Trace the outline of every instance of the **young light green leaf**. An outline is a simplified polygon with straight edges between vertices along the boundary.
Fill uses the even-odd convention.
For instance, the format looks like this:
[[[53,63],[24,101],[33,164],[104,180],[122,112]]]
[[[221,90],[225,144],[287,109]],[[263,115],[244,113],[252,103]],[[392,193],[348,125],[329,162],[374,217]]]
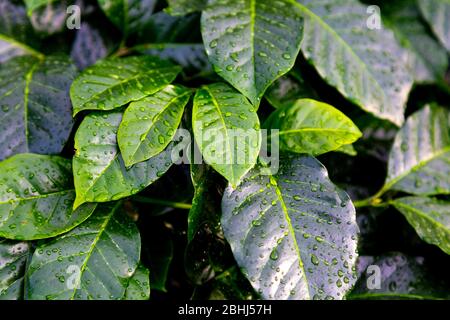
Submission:
[[[138,101],[131,103],[124,113],[123,118],[118,130],[118,144],[126,166],[128,167],[132,165],[149,159],[157,155],[165,149],[173,139],[181,121],[185,106],[188,102],[191,94],[191,90],[180,86],[168,85],[166,88],[152,95],[146,97]]]
[[[263,95],[270,84],[292,68],[299,51],[302,37],[303,21],[299,14],[299,10],[292,0],[247,0],[243,1],[229,0],[224,1],[214,0],[208,2],[208,6],[202,13],[201,27],[204,44],[211,63],[213,64],[217,73],[242,93],[249,98],[253,105],[258,106]]]
[[[355,0],[327,0],[323,1],[309,0],[297,0],[297,6],[305,19],[305,27],[303,32],[302,49],[305,56],[314,66],[320,75],[331,85],[337,88],[341,94],[364,110],[373,114],[377,117],[388,120],[399,126],[403,123],[405,106],[413,81],[411,74],[407,67],[408,59],[407,51],[400,47],[397,43],[392,32],[386,29],[369,30],[368,21],[367,6],[362,4]]]
[[[68,59],[62,56],[51,56],[42,60],[28,56],[24,57],[17,57],[0,66],[0,133],[0,161],[14,154],[28,152],[44,154],[57,154],[61,152],[69,137],[73,124],[70,101],[68,93],[70,85],[76,74],[76,68]]]
[[[175,16],[180,15],[185,15],[193,12],[200,11],[201,11],[205,9],[207,5],[207,0],[168,0],[169,7],[166,9],[167,13],[168,13]]]
[[[440,107],[428,105],[410,116],[404,125],[396,135],[393,146],[390,153],[388,165],[388,175],[384,186],[381,192],[391,189],[419,195],[450,194],[450,181],[448,178],[450,175],[450,113],[445,109]]]
[[[265,128],[274,129],[279,129],[278,133],[280,140],[280,148],[289,151],[299,153],[306,153],[318,155],[335,150],[347,144],[351,144],[363,135],[354,123],[341,112],[330,105],[317,101],[309,99],[300,99],[291,105],[287,105],[278,109],[271,114],[264,125]]]
[[[409,49],[412,61],[412,67],[414,71],[414,77],[416,82],[433,82],[442,81],[448,66],[448,59],[446,50],[442,47],[440,43],[429,34],[427,28],[421,20],[420,12],[414,1],[406,0],[400,1],[389,1],[383,7],[383,16],[384,20],[394,32],[402,45]]]
[[[136,56],[124,58],[113,58],[102,60],[90,67],[84,70],[74,81],[70,89],[70,94],[74,109],[74,115],[83,110],[111,110],[122,106],[131,101],[135,101],[154,93],[160,90],[175,79],[181,68],[159,58],[147,56]]]
[[[27,242],[20,242],[0,239],[0,300],[18,300],[23,298],[23,278],[28,257],[30,253],[30,244]]]
[[[25,9],[21,4],[17,4],[9,0],[4,0],[0,2],[0,63],[4,62],[15,56],[24,55],[32,55],[39,58],[43,58],[43,55],[34,49],[38,43],[37,38],[29,21],[26,14]]]
[[[230,187],[225,191],[222,202],[222,225],[225,236],[231,246],[235,259],[254,288],[265,299],[343,299],[345,294],[354,284],[356,277],[353,271],[357,256],[356,252],[358,227],[356,223],[355,209],[348,195],[339,189],[329,180],[327,172],[321,163],[311,156],[296,156],[281,159],[278,173],[271,175],[262,175],[259,166],[251,171],[236,189]]]
[[[256,110],[242,95],[229,86],[223,83],[217,83],[201,87],[195,95],[192,116],[192,125],[195,139],[205,160],[209,164],[233,185],[237,185],[242,177],[255,165],[259,152],[261,140],[260,125]]]
[[[24,240],[30,240],[54,237],[68,231],[84,221],[90,216],[95,208],[95,204],[84,205],[73,212],[72,208],[75,198],[70,160],[55,156],[47,156],[31,154],[19,154],[0,162],[0,209],[0,236],[11,239]]]
[[[138,163],[130,168],[126,168],[117,144],[117,133],[123,114],[119,112],[90,113],[82,122],[75,136],[75,145],[76,153],[73,159],[73,168],[76,193],[75,208],[85,202],[106,202],[123,198],[137,193],[155,181],[167,171],[172,164],[171,157],[172,145],[158,155],[144,162]]]
[[[32,300],[52,300],[123,299],[130,279],[133,275],[138,265],[140,254],[141,244],[139,232],[136,226],[123,212],[121,201],[98,206],[93,215],[81,225],[67,233],[37,247],[33,255],[26,277],[27,290],[26,298]]]
[[[128,286],[125,293],[124,300],[149,300],[150,296],[150,277],[149,279],[150,271],[145,267],[140,262],[133,276],[129,280]]]
[[[439,246],[442,250],[448,254],[450,254],[450,202],[426,197],[406,197],[397,199],[391,201],[392,205],[401,212],[423,240],[429,243]]]
[[[156,0],[98,0],[99,4],[102,9],[110,20],[127,36],[140,30],[152,14],[157,2]]]
[[[418,0],[417,2],[424,18],[430,24],[431,28],[437,37],[446,48],[449,53],[450,51],[450,1],[446,0]]]

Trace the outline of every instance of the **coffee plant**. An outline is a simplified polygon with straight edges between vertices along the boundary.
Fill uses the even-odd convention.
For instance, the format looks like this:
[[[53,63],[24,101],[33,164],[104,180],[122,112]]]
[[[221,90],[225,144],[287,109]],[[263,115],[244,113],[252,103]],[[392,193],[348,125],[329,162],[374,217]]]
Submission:
[[[450,299],[450,80],[450,1],[442,0],[225,0],[0,0],[0,299],[118,299],[123,300],[174,299]]]

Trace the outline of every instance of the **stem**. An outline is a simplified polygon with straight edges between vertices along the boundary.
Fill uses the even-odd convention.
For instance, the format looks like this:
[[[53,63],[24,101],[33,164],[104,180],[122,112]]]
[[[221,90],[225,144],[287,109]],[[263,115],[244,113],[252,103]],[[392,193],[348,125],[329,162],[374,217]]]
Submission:
[[[192,204],[186,203],[169,201],[140,196],[136,196],[132,198],[132,199],[138,202],[145,203],[155,204],[167,206],[179,209],[184,209],[189,210],[192,208]]]
[[[362,200],[354,201],[353,203],[355,207],[355,208],[368,207],[366,206],[380,207],[385,206],[390,204],[383,202],[382,198],[381,200],[382,195],[386,192],[386,188],[384,186],[383,188],[379,190],[376,194],[368,198]]]

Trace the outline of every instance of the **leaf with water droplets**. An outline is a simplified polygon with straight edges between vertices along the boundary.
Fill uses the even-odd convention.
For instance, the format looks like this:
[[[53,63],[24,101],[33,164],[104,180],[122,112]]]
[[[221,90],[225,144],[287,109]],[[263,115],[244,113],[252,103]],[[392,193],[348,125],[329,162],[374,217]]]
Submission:
[[[98,0],[99,4],[102,9],[110,20],[123,32],[125,36],[138,32],[146,23],[152,14],[157,2],[156,0]]]
[[[140,263],[132,277],[130,279],[125,293],[124,300],[149,300],[150,296],[150,277],[149,279],[150,272],[147,268]]]
[[[277,129],[280,131],[273,133],[279,136],[280,142],[280,148],[292,152],[318,155],[335,150],[345,145],[350,144],[360,138],[362,134],[354,123],[344,114],[330,105],[317,101],[309,99],[300,99],[291,104],[280,108],[273,112],[265,122],[264,127],[270,129]]]
[[[122,117],[122,112],[111,112],[93,113],[85,117],[75,136],[75,145],[76,153],[73,159],[73,168],[76,197],[74,209],[85,202],[106,202],[123,198],[137,193],[155,181],[167,171],[172,164],[171,157],[172,143],[165,150],[156,156],[127,168],[117,145],[117,133]]]
[[[13,2],[12,0],[2,0],[0,3],[0,64],[15,56],[26,55],[32,55],[38,57],[42,57],[42,54],[35,50],[39,42],[27,17],[25,9],[21,4]]]
[[[417,1],[422,14],[425,19],[430,25],[432,30],[437,37],[450,53],[450,1],[446,0],[420,0]]]
[[[449,299],[448,289],[448,285],[441,275],[436,275],[431,268],[432,266],[427,260],[419,256],[415,257],[396,252],[393,252],[379,257],[365,256],[361,256],[358,260],[357,270],[361,275],[352,292],[348,295],[347,299],[377,299],[386,300],[390,299],[397,300]]]
[[[19,154],[0,162],[0,236],[11,239],[24,240],[30,240],[48,238],[67,232],[87,219],[92,213],[95,208],[95,204],[84,205],[73,212],[72,208],[75,198],[75,193],[72,176],[71,164],[69,160],[56,156],[49,156],[30,154]]]
[[[23,298],[23,291],[24,283],[23,279],[25,272],[26,263],[30,253],[30,244],[27,242],[20,242],[0,239],[0,300],[19,300]]]
[[[77,72],[75,67],[65,56],[51,56],[41,59],[28,56],[20,56],[12,59],[0,66],[0,133],[0,161],[14,154],[28,152],[44,154],[57,154],[61,152],[69,137],[73,124],[69,94],[69,87]]]
[[[183,114],[185,106],[188,102],[191,94],[191,90],[184,87],[169,85],[166,88],[154,94],[137,101],[131,103],[124,113],[123,118],[118,131],[118,143],[122,156],[127,167],[140,162],[147,160],[163,151],[173,139],[180,124]]]
[[[450,254],[450,202],[442,200],[424,197],[406,197],[393,200],[390,203],[404,215],[408,221],[414,228],[420,237],[427,242],[439,246],[442,250],[448,254]]]
[[[134,274],[139,262],[141,244],[139,232],[136,225],[128,218],[122,208],[122,202],[111,203],[99,205],[92,216],[81,225],[67,233],[37,247],[32,257],[26,276],[27,289],[26,298],[32,300],[52,300],[123,299],[130,279]]]
[[[338,89],[341,94],[364,110],[371,113],[377,117],[388,120],[399,126],[404,122],[404,112],[408,95],[412,86],[413,79],[408,69],[408,56],[407,51],[400,47],[391,31],[385,28],[370,30],[369,25],[369,17],[367,13],[367,6],[355,0],[327,0],[323,1],[311,0],[297,0],[297,6],[305,20],[304,36],[302,42],[302,51],[305,56],[314,66],[322,78],[330,84]]]
[[[428,105],[410,116],[404,125],[399,131],[396,136],[390,153],[388,165],[388,175],[382,191],[392,189],[418,195],[450,194],[450,181],[448,178],[450,175],[450,112],[443,108],[436,106],[428,106]]]
[[[255,106],[259,105],[261,98],[268,87],[272,83],[279,77],[291,69],[299,52],[302,37],[303,21],[299,14],[299,10],[291,0],[247,0],[243,1],[229,0],[224,1],[214,0],[209,2],[207,7],[202,14],[201,26],[203,39],[208,56],[217,73],[247,97]]]
[[[320,162],[310,156],[287,156],[280,159],[280,167],[277,173],[269,175],[267,169],[260,166],[253,169],[236,189],[230,187],[225,191],[222,202],[222,226],[226,238],[229,242],[237,262],[257,292],[265,299],[342,299],[355,282],[356,277],[353,271],[357,256],[356,250],[358,229],[354,207],[348,195],[337,187],[329,180],[327,171]]]
[[[206,162],[229,181],[233,185],[238,184],[241,178],[255,165],[259,152],[261,140],[261,135],[259,121],[255,108],[238,92],[223,82],[202,86],[195,95],[192,116],[192,125],[195,139]]]
[[[178,15],[185,15],[194,12],[204,10],[204,9],[207,5],[207,0],[168,0],[169,7],[166,10],[169,14],[177,16]]]
[[[176,66],[169,62],[156,57],[144,56],[123,58],[112,58],[101,60],[94,65],[84,70],[73,82],[70,89],[70,94],[74,109],[74,115],[83,110],[111,110],[122,106],[129,102],[141,99],[160,90],[173,81],[181,70],[180,66]]]

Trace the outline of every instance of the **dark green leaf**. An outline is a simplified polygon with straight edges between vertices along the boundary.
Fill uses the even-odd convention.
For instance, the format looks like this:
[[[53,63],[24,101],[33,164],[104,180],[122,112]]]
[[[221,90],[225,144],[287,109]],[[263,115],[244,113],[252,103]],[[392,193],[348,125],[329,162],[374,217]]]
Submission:
[[[23,298],[23,277],[27,260],[29,255],[30,247],[29,243],[25,242],[19,242],[2,239],[0,239],[0,300],[18,300]]]
[[[192,113],[192,125],[195,139],[206,162],[222,175],[233,185],[237,185],[242,177],[255,165],[258,155],[261,141],[259,120],[254,107],[240,94],[229,86],[223,83],[217,83],[201,87],[197,92],[194,99],[194,105]]]
[[[169,7],[165,10],[170,14],[173,15],[184,15],[197,11],[201,11],[205,8],[207,4],[207,0],[168,0]]]
[[[169,85],[157,93],[146,97],[138,101],[132,102],[126,110],[118,131],[118,142],[126,167],[147,160],[163,151],[173,139],[181,122],[185,106],[188,102],[191,94],[191,90],[180,86]]]
[[[397,134],[389,157],[388,174],[383,191],[391,189],[397,190],[419,195],[450,194],[450,181],[448,178],[450,175],[450,113],[446,109],[435,106],[426,106],[409,117],[404,125]]]
[[[337,88],[341,94],[360,107],[380,118],[388,120],[400,126],[404,120],[403,115],[407,99],[413,80],[407,67],[408,59],[407,51],[401,48],[397,43],[392,32],[386,29],[376,30],[371,30],[365,25],[369,18],[367,7],[354,0],[327,0],[323,1],[309,0],[297,0],[297,6],[301,11],[305,21],[304,36],[302,42],[302,50],[306,58],[313,64],[320,75],[331,85]]]
[[[203,39],[208,56],[217,73],[247,97],[255,106],[259,105],[261,98],[269,85],[279,77],[291,69],[299,52],[302,37],[303,21],[299,14],[299,10],[293,1],[287,0],[274,1],[270,0],[247,0],[243,1],[229,0],[223,1],[213,0],[208,2],[208,7],[203,11],[201,25]]]
[[[123,299],[130,279],[133,275],[138,265],[140,254],[140,238],[138,230],[134,223],[122,212],[122,205],[119,201],[111,204],[99,205],[92,216],[82,224],[68,233],[56,238],[49,242],[38,246],[33,255],[26,277],[27,292],[25,296],[29,299],[36,300],[101,299]]]
[[[42,60],[28,56],[26,57],[17,57],[0,66],[0,132],[0,161],[14,154],[28,152],[46,154],[56,154],[61,152],[69,137],[73,124],[69,94],[69,87],[76,74],[76,68],[68,59],[62,56],[51,56]]]
[[[421,197],[406,197],[392,200],[391,202],[406,218],[423,240],[429,243],[439,246],[442,250],[448,254],[450,254],[450,202],[431,198]]]
[[[120,107],[131,101],[135,101],[154,93],[160,90],[175,79],[181,68],[159,58],[147,56],[142,56],[138,57],[129,57],[120,59],[116,58],[105,59],[86,69],[75,79],[70,89],[70,94],[74,108],[74,115],[83,110],[109,110]]]
[[[68,231],[84,221],[90,216],[95,208],[94,204],[84,205],[73,212],[72,208],[75,198],[70,160],[55,156],[47,156],[31,154],[18,154],[0,163],[0,236],[11,239],[30,240],[53,237]]]
[[[149,271],[146,267],[141,264],[139,264],[134,274],[129,280],[128,286],[126,290],[124,300],[149,300],[150,296],[150,284]]]
[[[418,0],[417,2],[419,6],[423,16],[427,21],[430,25],[433,31],[438,38],[450,53],[450,2],[447,0]]]
[[[278,173],[271,175],[263,175],[260,166],[251,171],[236,189],[228,188],[225,192],[222,202],[222,225],[226,238],[230,244],[237,262],[257,292],[265,299],[342,299],[347,291],[352,287],[356,277],[353,270],[357,256],[356,251],[358,227],[355,220],[355,209],[348,195],[336,187],[329,179],[325,167],[311,156],[295,156],[281,159]]]
[[[75,137],[75,145],[76,153],[73,160],[73,168],[76,193],[75,208],[85,202],[106,202],[120,199],[139,192],[156,180],[167,171],[172,164],[171,157],[172,144],[163,152],[147,161],[136,164],[130,168],[126,168],[117,144],[117,131],[122,118],[122,112],[110,112],[108,113],[94,113],[87,116],[80,125]]]
[[[318,155],[335,150],[345,145],[350,144],[360,138],[362,134],[353,122],[341,112],[328,104],[309,99],[300,99],[291,104],[278,109],[268,118],[264,126],[270,129],[279,129],[278,134],[280,141],[280,148],[289,151],[299,153],[306,153]]]

